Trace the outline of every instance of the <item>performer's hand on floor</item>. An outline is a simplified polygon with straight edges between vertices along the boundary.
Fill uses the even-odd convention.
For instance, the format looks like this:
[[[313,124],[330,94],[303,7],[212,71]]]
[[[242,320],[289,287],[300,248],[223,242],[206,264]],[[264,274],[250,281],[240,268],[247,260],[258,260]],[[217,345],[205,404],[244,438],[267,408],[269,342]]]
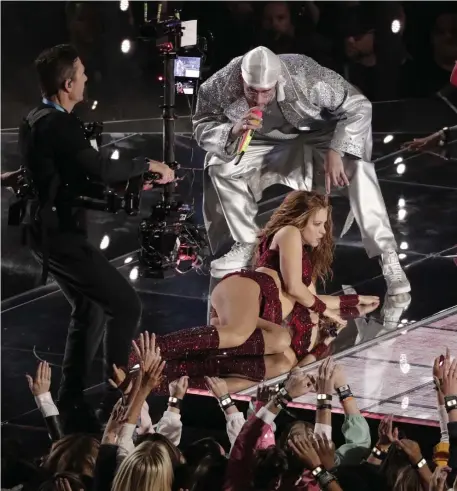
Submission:
[[[379,304],[380,302],[380,298],[377,296],[371,296],[359,295],[359,301],[358,305],[366,305]]]
[[[405,142],[402,146],[402,148],[411,151],[423,152],[434,148],[438,146],[441,136],[440,131],[435,133],[427,136],[423,138],[415,139],[413,141]]]
[[[339,187],[349,186],[349,181],[346,175],[344,170],[344,166],[342,158],[339,153],[331,149],[326,152],[324,164],[325,174],[325,179],[326,193],[330,194],[332,186]]]
[[[324,312],[323,316],[329,319],[330,319],[339,325],[343,327],[347,326],[347,321],[342,318],[339,314],[338,311],[331,310],[327,308]]]
[[[262,118],[254,112],[262,110],[258,107],[251,107],[249,111],[244,114],[240,121],[237,122],[233,127],[231,131],[231,137],[234,139],[241,137],[246,131],[251,130],[259,130],[262,126]]]

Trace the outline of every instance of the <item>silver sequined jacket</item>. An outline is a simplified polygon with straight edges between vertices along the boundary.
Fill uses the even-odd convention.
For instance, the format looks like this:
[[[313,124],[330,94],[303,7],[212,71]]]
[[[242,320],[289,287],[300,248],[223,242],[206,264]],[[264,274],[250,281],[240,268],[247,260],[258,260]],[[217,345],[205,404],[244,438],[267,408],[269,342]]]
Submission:
[[[351,85],[335,72],[323,67],[307,56],[295,54],[280,55],[285,79],[285,100],[279,103],[284,116],[288,122],[297,128],[308,124],[312,128],[333,120],[334,131],[330,147],[339,152],[344,152],[370,162],[372,145],[371,130],[371,118],[372,112],[371,103]],[[198,94],[196,111],[193,121],[194,134],[200,147],[211,154],[215,154],[224,161],[230,161],[235,157],[236,145],[230,145],[228,141],[229,133],[233,125],[242,118],[249,108],[243,93],[241,73],[241,57],[237,57],[202,84]]]

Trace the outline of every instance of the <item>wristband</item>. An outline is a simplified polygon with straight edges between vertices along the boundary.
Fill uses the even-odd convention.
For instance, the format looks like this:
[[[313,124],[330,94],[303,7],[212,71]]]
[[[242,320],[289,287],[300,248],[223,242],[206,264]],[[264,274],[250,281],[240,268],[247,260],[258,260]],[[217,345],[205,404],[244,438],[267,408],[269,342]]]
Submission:
[[[283,385],[281,388],[280,386],[278,393],[277,391],[277,395],[281,398],[284,399],[288,402],[292,402],[293,398],[290,395],[287,390]]]
[[[319,466],[312,470],[312,474],[315,479],[318,483],[321,489],[326,489],[329,484],[334,481],[335,481],[335,477],[330,473],[326,470]]]
[[[288,402],[287,400],[283,398],[278,394],[273,399],[273,401],[276,407],[282,409],[286,409],[287,407]]]
[[[230,407],[234,406],[235,404],[229,394],[227,394],[219,398],[219,403],[222,409],[225,411]]]
[[[371,452],[374,457],[382,461],[384,461],[388,454],[388,453],[380,449],[376,446],[374,448],[373,446],[372,452]]]
[[[346,308],[355,307],[358,305],[359,301],[359,296],[355,294],[351,294],[349,295],[343,295],[339,296],[340,302],[340,308]]]
[[[182,399],[177,398],[172,396],[170,396],[168,400],[168,406],[178,409],[181,409]]]
[[[326,394],[318,393],[317,396],[317,401],[332,401],[332,397],[333,398],[331,394]]]
[[[314,296],[315,299],[313,305],[309,307],[309,311],[310,310],[319,314],[323,314],[327,308],[325,303],[320,300],[317,296]]]
[[[414,468],[418,470],[427,465],[427,461],[423,458],[421,458],[421,459],[417,464],[413,465]]]
[[[449,396],[445,396],[444,398],[446,411],[449,413],[451,411],[455,409],[457,409],[457,396],[455,395],[451,395]]]
[[[352,392],[349,385],[345,385],[336,389],[336,391],[339,397],[341,403],[342,402],[348,398],[352,398],[353,396]]]
[[[317,410],[330,410],[332,409],[332,405],[330,404],[321,404],[317,406]]]

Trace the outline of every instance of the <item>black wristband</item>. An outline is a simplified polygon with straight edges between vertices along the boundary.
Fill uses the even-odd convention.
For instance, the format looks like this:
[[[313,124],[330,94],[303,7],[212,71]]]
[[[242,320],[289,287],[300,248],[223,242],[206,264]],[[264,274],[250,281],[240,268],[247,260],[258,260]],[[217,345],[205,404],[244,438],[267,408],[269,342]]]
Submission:
[[[450,395],[444,397],[446,411],[449,413],[451,411],[457,409],[457,396],[455,395]]]
[[[168,400],[168,406],[178,409],[181,409],[182,399],[172,396],[170,396]]]
[[[384,451],[375,446],[374,448],[373,446],[372,452],[371,452],[374,457],[382,461],[384,461],[388,454]]]
[[[293,399],[288,392],[285,387],[280,387],[279,391],[278,391],[277,395],[288,402],[292,402]]]
[[[320,466],[311,471],[314,478],[318,483],[320,488],[322,489],[326,489],[330,483],[336,480],[334,476],[326,470]]]
[[[317,410],[330,410],[332,409],[332,405],[330,404],[320,404],[317,406]]]
[[[235,405],[235,404],[231,397],[230,398],[230,394],[227,394],[219,398],[219,403],[222,409],[225,411],[229,408]]]
[[[286,409],[288,404],[288,401],[280,396],[278,393],[273,399],[275,406],[281,409]]]
[[[340,400],[340,402],[342,402],[346,399],[350,397],[353,397],[353,394],[349,385],[345,385],[336,389],[338,395]]]

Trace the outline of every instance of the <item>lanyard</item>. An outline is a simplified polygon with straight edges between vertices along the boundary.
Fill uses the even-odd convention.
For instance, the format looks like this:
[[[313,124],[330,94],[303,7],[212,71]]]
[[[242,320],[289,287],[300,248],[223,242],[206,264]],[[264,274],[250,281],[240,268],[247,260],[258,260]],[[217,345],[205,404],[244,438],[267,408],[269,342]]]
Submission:
[[[63,107],[56,103],[45,98],[43,98],[42,101],[44,104],[52,106],[56,109],[62,112],[67,112]]]

